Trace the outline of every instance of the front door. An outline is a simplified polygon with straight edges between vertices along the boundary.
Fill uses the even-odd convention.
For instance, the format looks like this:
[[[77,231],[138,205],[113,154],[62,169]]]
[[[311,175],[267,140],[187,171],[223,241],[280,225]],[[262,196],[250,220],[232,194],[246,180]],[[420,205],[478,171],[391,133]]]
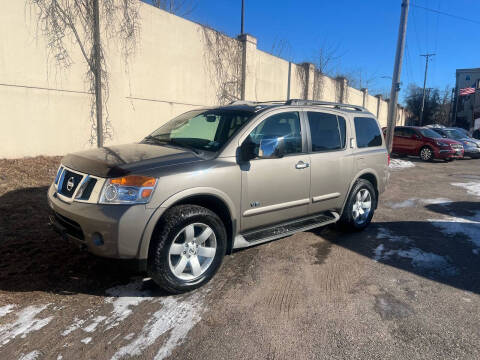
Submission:
[[[248,136],[246,140],[254,144],[254,151],[257,156],[262,138],[283,137],[285,146],[283,157],[270,159],[261,159],[257,157],[242,165],[242,202],[241,206],[242,218],[241,227],[243,231],[281,222],[290,219],[301,217],[307,215],[309,200],[309,193],[310,171],[309,157],[306,151],[304,137],[305,132],[302,125],[299,112],[282,112],[271,116],[262,121]]]

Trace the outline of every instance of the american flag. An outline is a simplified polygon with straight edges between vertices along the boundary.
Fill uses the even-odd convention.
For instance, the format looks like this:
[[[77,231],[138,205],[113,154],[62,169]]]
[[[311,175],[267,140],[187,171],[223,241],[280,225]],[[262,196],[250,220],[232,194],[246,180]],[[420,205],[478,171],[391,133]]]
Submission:
[[[462,96],[473,94],[475,93],[475,88],[473,87],[467,87],[459,90],[459,95]]]

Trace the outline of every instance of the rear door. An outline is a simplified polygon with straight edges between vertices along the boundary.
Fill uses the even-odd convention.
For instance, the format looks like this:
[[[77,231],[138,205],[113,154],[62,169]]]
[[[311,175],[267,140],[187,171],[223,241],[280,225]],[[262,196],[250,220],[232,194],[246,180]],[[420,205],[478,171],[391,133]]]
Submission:
[[[310,197],[311,201],[309,213],[313,214],[329,210],[336,211],[341,208],[348,191],[352,174],[352,169],[353,159],[351,155],[352,150],[347,144],[347,120],[343,117],[334,112],[312,110],[304,113],[306,121],[306,125],[309,130],[308,145],[310,154],[311,174]]]

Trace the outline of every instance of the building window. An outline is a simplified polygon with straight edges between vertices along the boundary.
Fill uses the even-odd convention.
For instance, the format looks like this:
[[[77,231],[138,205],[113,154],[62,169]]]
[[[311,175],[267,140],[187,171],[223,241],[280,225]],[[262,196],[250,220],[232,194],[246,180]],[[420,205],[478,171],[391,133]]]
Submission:
[[[466,75],[466,81],[470,81],[470,75]]]

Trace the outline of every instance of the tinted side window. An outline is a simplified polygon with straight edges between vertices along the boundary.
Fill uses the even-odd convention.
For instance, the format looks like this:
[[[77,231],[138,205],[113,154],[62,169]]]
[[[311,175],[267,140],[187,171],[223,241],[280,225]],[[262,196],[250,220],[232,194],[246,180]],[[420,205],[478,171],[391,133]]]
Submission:
[[[395,128],[394,133],[395,136],[405,136],[404,129],[402,128]]]
[[[346,135],[346,128],[345,119],[332,114],[316,112],[307,112],[310,129],[312,144],[312,151],[326,151],[344,148]]]
[[[284,113],[276,114],[266,119],[255,128],[249,135],[250,140],[254,145],[254,152],[257,156],[261,140],[265,137],[271,138],[274,137],[283,137],[285,144],[285,154],[302,153],[302,141],[300,119],[298,112],[286,112]]]
[[[356,139],[358,148],[381,146],[382,144],[382,139],[378,125],[376,120],[372,118],[357,117],[354,119],[357,141]]]

